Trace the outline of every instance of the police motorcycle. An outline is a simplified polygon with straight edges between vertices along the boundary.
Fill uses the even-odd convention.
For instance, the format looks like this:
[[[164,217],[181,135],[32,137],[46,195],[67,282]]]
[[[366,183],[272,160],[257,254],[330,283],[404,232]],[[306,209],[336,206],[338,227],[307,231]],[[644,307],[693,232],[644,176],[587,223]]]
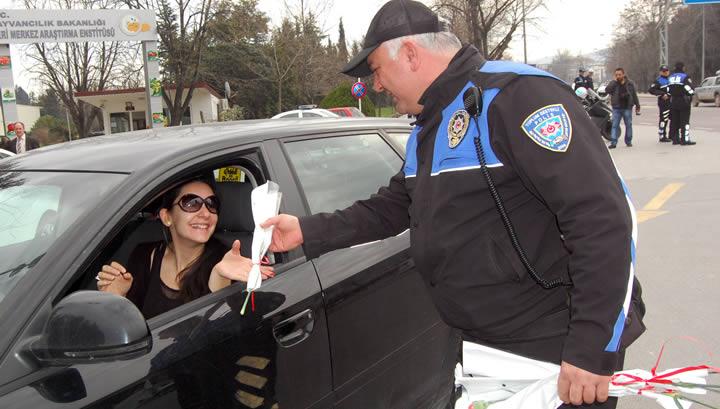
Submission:
[[[605,100],[601,97],[593,90],[582,87],[578,87],[575,91],[577,97],[583,106],[593,122],[599,129],[602,135],[606,140],[611,141],[612,120],[612,109]],[[620,127],[618,130],[618,138],[622,137]]]

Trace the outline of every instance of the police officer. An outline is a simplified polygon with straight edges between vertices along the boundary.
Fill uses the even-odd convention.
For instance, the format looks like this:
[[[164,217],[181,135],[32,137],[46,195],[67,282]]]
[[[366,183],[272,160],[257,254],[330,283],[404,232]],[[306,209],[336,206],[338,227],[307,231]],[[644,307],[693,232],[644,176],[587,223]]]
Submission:
[[[669,69],[667,65],[661,65],[659,69],[659,75],[650,87],[648,91],[650,94],[658,96],[659,120],[658,130],[659,142],[669,142],[672,140],[667,137],[668,128],[667,129],[670,118],[670,112],[671,106],[669,88]]]
[[[485,60],[475,47],[461,44],[430,9],[416,1],[390,0],[376,14],[365,37],[364,49],[344,67],[343,72],[353,77],[373,76],[375,90],[392,95],[397,112],[416,115],[417,121],[407,144],[405,165],[378,193],[343,210],[300,218],[284,214],[267,220],[261,227],[274,226],[272,250],[283,252],[302,245],[308,260],[332,250],[396,235],[410,228],[412,257],[441,316],[450,325],[461,330],[465,340],[561,365],[557,394],[566,404],[585,405],[603,401],[594,408],[614,408],[616,401],[608,398],[609,375],[622,366],[621,340],[631,342],[623,336],[628,311],[633,287],[634,226],[630,200],[594,125],[566,83],[538,69],[520,64]],[[515,229],[512,236],[499,215],[485,175],[486,171]],[[482,88],[483,103],[465,105],[465,95],[480,95],[475,86]],[[538,277],[531,277],[518,253],[518,247],[524,249],[527,262],[533,266]],[[572,286],[540,286],[556,279]]]
[[[588,87],[585,68],[581,67],[580,66],[578,75],[575,79],[573,85],[573,89],[575,90],[581,87],[585,87],[586,88]]]
[[[585,77],[586,87],[589,89],[593,89],[594,91],[594,85],[593,76],[594,72],[593,69],[589,69],[587,72],[587,76]]]
[[[689,122],[690,118],[692,98],[694,94],[694,90],[691,79],[684,71],[685,66],[683,62],[676,62],[674,71],[668,78],[668,87],[670,95],[671,110],[670,115],[670,136],[674,146],[678,144],[688,146],[697,144],[695,141],[690,140],[690,127]]]

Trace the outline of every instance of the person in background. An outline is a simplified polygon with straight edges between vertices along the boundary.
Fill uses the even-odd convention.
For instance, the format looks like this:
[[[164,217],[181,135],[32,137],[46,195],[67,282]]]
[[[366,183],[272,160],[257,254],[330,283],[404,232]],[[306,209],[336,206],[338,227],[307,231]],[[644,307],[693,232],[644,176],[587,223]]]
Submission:
[[[575,79],[573,85],[573,90],[575,90],[581,87],[583,87],[587,88],[587,84],[586,73],[585,69],[581,66],[579,69],[578,75]]]
[[[228,286],[233,281],[246,281],[253,262],[240,254],[240,243],[237,239],[230,250],[211,237],[217,224],[220,202],[209,183],[202,180],[193,180],[172,189],[163,196],[159,217],[170,235],[169,242],[144,243],[138,246],[131,255],[128,268],[115,261],[103,266],[96,278],[98,289],[127,297],[140,309],[144,316],[148,319],[197,298]],[[274,276],[273,268],[265,266],[261,268],[263,279]]]
[[[40,144],[36,139],[29,136],[25,133],[25,124],[22,122],[16,122],[14,125],[15,138],[5,143],[5,150],[18,154],[39,148]]]
[[[593,89],[594,91],[594,84],[593,77],[594,71],[591,69],[589,69],[587,73],[586,80],[586,85],[588,89]]]
[[[621,118],[625,124],[625,143],[627,147],[632,147],[632,140],[633,136],[632,125],[632,107],[635,106],[635,111],[638,116],[640,113],[640,106],[639,99],[637,95],[635,83],[626,76],[623,68],[619,67],[615,71],[614,76],[614,80],[610,81],[606,87],[606,92],[611,98],[611,103],[613,110],[613,120],[611,134],[611,142],[608,148],[613,150],[617,146],[620,123]]]
[[[689,122],[690,118],[692,98],[694,94],[694,90],[691,79],[688,74],[684,72],[685,66],[683,62],[676,62],[674,71],[668,78],[668,87],[670,95],[670,103],[671,107],[670,118],[670,135],[673,145],[693,146],[697,142],[690,140],[690,126]]]
[[[659,69],[659,75],[648,90],[649,93],[658,97],[657,100],[659,111],[658,134],[659,138],[659,142],[670,142],[671,140],[668,136],[668,127],[670,119],[671,103],[669,89],[669,69],[667,65],[661,65]]]

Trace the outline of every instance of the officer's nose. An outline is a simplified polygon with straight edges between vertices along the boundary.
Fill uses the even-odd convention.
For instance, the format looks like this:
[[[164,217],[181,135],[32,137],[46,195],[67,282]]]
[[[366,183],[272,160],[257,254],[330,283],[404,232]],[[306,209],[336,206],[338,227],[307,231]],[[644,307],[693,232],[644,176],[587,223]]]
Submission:
[[[384,91],[384,87],[382,86],[381,82],[377,76],[373,76],[373,88],[375,92],[379,93]]]

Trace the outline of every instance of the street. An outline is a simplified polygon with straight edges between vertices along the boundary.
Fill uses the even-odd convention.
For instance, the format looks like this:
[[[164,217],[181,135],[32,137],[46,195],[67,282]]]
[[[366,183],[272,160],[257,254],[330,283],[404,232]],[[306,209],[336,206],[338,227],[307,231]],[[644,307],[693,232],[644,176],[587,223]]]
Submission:
[[[657,108],[654,97],[642,95],[642,116],[634,116],[634,136],[632,148],[627,148],[621,141],[611,153],[616,164],[629,187],[638,214],[639,230],[637,257],[637,275],[642,283],[647,312],[645,319],[648,330],[628,351],[624,368],[640,368],[649,370],[654,366],[663,344],[667,342],[660,364],[660,369],[701,364],[720,365],[720,284],[719,241],[716,235],[720,228],[720,167],[717,160],[720,155],[720,109],[706,103],[691,110],[691,135],[698,145],[686,147],[657,142]],[[639,397],[624,397],[618,407],[624,409],[650,409],[659,407],[654,401]],[[720,395],[693,396],[706,403],[720,405]],[[713,383],[719,383],[716,375]]]

